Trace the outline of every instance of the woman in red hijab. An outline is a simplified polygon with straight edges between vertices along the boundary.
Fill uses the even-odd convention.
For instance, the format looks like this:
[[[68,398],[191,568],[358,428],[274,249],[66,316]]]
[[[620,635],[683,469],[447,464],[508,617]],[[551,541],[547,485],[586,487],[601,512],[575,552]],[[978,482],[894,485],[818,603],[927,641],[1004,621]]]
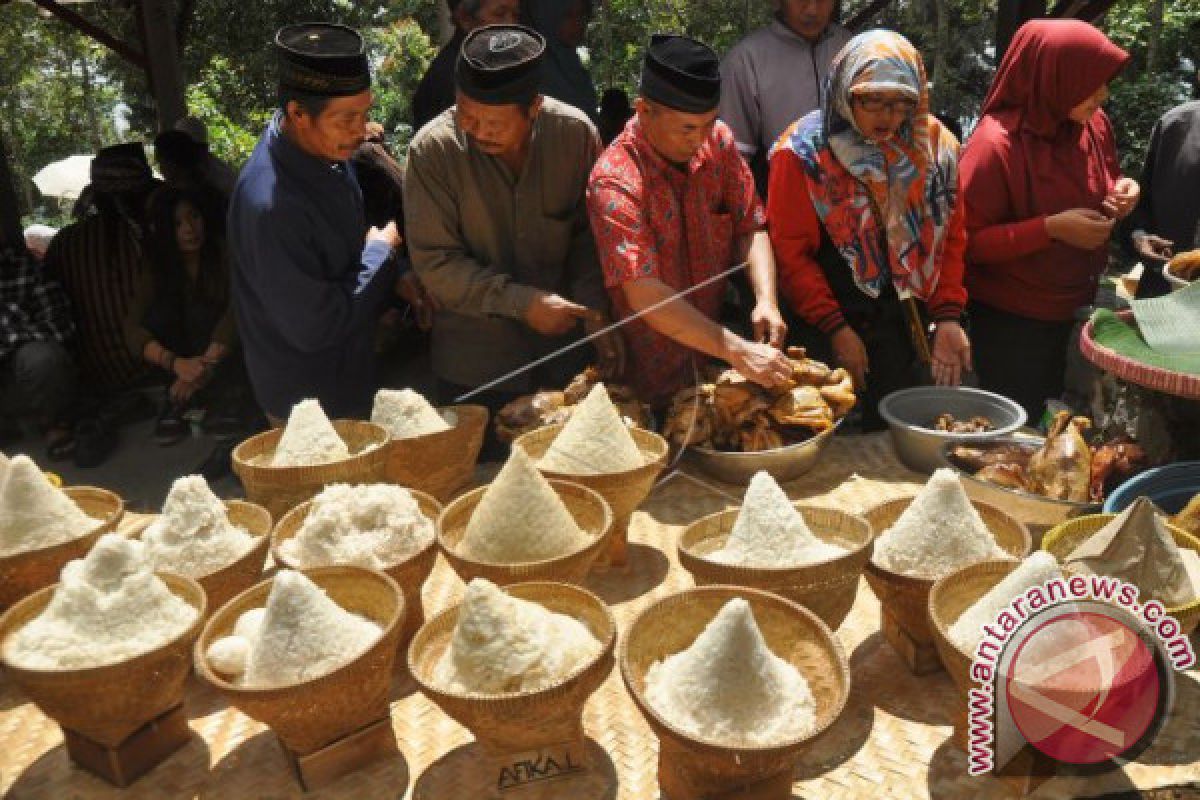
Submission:
[[[1098,278],[1107,264],[1107,245],[1115,222],[1131,213],[1139,197],[1138,183],[1120,175],[1112,127],[1101,106],[1108,97],[1108,83],[1123,69],[1130,57],[1096,28],[1079,20],[1032,20],[1020,28],[1005,55],[986,99],[981,120],[964,149],[960,165],[968,234],[966,286],[969,295],[975,362],[983,386],[1018,401],[1034,423],[1041,417],[1046,400],[1062,394],[1068,344],[1077,310],[1094,302]]]

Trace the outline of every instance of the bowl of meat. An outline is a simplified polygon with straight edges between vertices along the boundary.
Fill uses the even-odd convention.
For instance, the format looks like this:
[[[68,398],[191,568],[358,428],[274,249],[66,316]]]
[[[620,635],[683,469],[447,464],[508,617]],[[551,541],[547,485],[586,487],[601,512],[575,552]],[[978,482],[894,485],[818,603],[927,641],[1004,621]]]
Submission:
[[[1068,519],[1098,512],[1105,496],[1128,478],[1149,466],[1148,458],[1140,446],[1126,438],[1091,445],[1086,437],[1091,429],[1090,420],[1062,411],[1056,415],[1046,437],[1014,435],[983,443],[947,443],[942,450],[943,462],[957,471],[969,495],[974,499],[1000,507],[1028,526],[1036,548],[1047,530]]]
[[[789,382],[768,390],[748,380],[734,369],[706,368],[702,384],[679,391],[672,400],[661,434],[675,447],[687,448],[689,461],[713,478],[730,484],[746,484],[759,471],[768,471],[778,482],[790,481],[811,470],[846,415],[857,402],[850,375],[843,369],[833,369],[821,362],[808,358],[803,348],[793,347],[786,351],[794,370]]]
[[[1165,267],[1163,273],[1166,280],[1176,290],[1184,288],[1200,278],[1200,249],[1176,254]]]
[[[943,465],[941,452],[948,442],[977,444],[998,439],[1012,434],[1025,424],[1027,415],[1021,406],[1006,397],[979,389],[960,387],[923,386],[891,392],[879,402],[879,413],[888,424],[893,447],[900,460],[911,469],[928,475]]]

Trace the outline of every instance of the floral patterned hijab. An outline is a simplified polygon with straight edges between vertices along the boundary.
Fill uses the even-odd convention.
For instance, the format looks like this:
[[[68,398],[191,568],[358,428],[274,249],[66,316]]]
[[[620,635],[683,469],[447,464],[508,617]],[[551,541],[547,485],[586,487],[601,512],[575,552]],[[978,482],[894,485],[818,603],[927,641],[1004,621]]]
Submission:
[[[821,108],[801,119],[782,135],[776,146],[791,149],[804,165],[811,200],[827,234],[852,270],[857,287],[870,297],[877,297],[890,280],[900,295],[927,299],[937,286],[944,239],[957,196],[958,141],[930,113],[923,59],[906,38],[892,31],[874,30],[855,36],[835,58]],[[901,92],[915,100],[916,108],[893,138],[886,142],[873,142],[857,129],[850,101],[856,93]]]

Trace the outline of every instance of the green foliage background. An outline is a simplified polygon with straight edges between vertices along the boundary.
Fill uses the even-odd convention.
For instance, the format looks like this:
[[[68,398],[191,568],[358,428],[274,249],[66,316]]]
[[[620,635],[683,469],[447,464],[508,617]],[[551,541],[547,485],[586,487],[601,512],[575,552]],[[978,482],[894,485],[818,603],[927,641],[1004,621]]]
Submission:
[[[439,44],[440,18],[436,0],[195,0],[182,54],[190,111],[207,123],[213,151],[237,165],[246,159],[274,106],[274,57],[267,44],[276,28],[289,22],[318,19],[344,22],[367,32],[376,71],[376,116],[402,151],[411,135],[409,98]],[[0,126],[26,207],[41,219],[61,217],[62,209],[41,204],[30,182],[33,172],[51,161],[122,140],[153,138],[153,113],[143,75],[100,46],[56,20],[40,16],[31,2],[0,4]],[[1200,58],[1200,0],[1119,0],[1101,26],[1134,56],[1133,64],[1114,85],[1108,110],[1116,125],[1126,168],[1136,174],[1150,129],[1162,111],[1196,95],[1196,66]],[[925,54],[937,110],[954,116],[969,130],[994,70],[995,0],[897,0],[872,22],[907,34]],[[643,41],[654,31],[683,31],[706,41],[723,52],[747,32],[767,22],[773,10],[772,0],[604,0],[589,32],[589,59],[598,87],[635,87]],[[127,40],[135,41],[137,29],[132,4],[118,1],[72,6]],[[121,137],[113,110],[121,103],[127,105],[129,129]],[[867,0],[844,0],[843,18],[850,18]]]

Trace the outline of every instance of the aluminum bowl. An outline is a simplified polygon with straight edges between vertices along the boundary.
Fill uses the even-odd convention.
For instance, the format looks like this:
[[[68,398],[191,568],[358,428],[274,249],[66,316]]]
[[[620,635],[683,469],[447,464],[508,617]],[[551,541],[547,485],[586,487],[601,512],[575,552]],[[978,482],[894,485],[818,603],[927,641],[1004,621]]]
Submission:
[[[1027,526],[1033,539],[1035,549],[1041,546],[1041,541],[1045,532],[1069,519],[1099,512],[1100,504],[1058,500],[1022,490],[1006,488],[976,477],[960,465],[949,451],[959,442],[950,442],[943,445],[940,454],[943,466],[948,466],[956,472],[970,498],[1002,509]],[[985,443],[983,447],[1013,444],[1028,446],[1032,451],[1040,448],[1044,440],[1037,436],[1018,435],[1006,437]]]
[[[995,440],[1013,433],[1026,424],[1027,414],[1021,406],[1006,397],[979,389],[960,387],[923,386],[893,392],[882,399],[878,407],[879,413],[888,424],[893,447],[900,460],[913,471],[929,474],[943,465],[942,451],[946,443],[981,443]],[[953,434],[933,429],[934,419],[942,413],[949,413],[961,421],[982,415],[992,421],[994,429],[990,432]]]
[[[811,471],[822,452],[828,445],[843,422],[839,418],[832,428],[806,441],[784,447],[754,452],[727,452],[705,447],[688,447],[689,460],[709,476],[726,483],[743,485],[748,483],[757,472],[766,471],[778,482],[791,481]]]

